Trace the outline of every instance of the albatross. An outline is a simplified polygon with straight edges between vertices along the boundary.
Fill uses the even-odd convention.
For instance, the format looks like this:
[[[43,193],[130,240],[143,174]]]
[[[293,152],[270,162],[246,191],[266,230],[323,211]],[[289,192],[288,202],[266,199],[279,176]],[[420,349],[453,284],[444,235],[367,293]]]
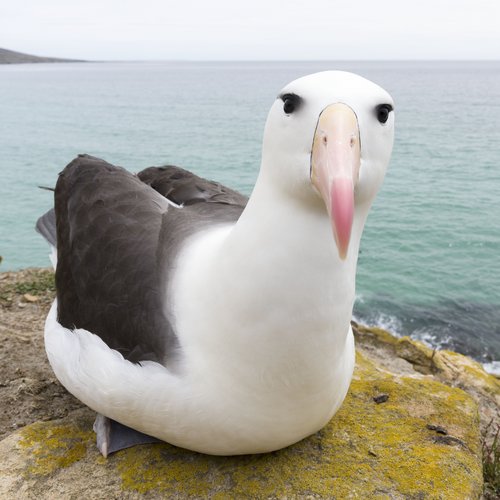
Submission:
[[[135,443],[158,439],[191,450],[214,455],[231,455],[269,452],[293,444],[325,427],[343,402],[352,378],[355,351],[350,323],[355,295],[355,276],[361,235],[370,207],[383,180],[392,150],[394,124],[393,101],[385,89],[357,75],[336,70],[304,76],[285,86],[272,105],[265,125],[260,172],[250,199],[233,190],[174,166],[148,168],[136,175],[89,155],[80,155],[63,170],[56,183],[54,208],[38,220],[37,228],[57,250],[56,275],[57,296],[45,322],[45,347],[53,372],[66,389],[98,414],[95,426],[98,446],[104,455]]]

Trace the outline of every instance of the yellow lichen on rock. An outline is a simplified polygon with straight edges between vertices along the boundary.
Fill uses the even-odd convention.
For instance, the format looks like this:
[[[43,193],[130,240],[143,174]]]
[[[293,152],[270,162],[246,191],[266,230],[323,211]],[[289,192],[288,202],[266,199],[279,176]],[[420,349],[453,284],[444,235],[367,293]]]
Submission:
[[[404,498],[418,497],[427,498],[439,493],[439,498],[477,498],[481,490],[481,456],[477,406],[473,399],[463,391],[449,387],[426,377],[403,377],[390,374],[379,369],[358,353],[357,368],[346,403],[332,423],[349,430],[353,447],[365,450],[365,463],[369,463],[371,468],[371,492],[366,492],[374,495],[379,491],[398,493]],[[373,405],[373,398],[385,393],[388,401]],[[359,456],[353,456],[353,466]]]
[[[86,431],[74,424],[62,425],[54,425],[54,423],[38,422],[23,428],[20,432],[20,438],[17,445],[22,449],[29,450],[29,457],[25,471],[27,475],[36,475],[41,476],[48,475],[57,470],[69,466],[85,457],[87,449],[87,442],[93,439],[94,434],[90,429]]]

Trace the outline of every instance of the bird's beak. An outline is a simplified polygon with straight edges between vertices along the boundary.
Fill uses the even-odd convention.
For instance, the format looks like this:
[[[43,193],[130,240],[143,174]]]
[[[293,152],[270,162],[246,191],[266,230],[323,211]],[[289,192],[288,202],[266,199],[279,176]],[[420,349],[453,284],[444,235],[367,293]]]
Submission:
[[[360,140],[358,120],[353,110],[344,103],[334,103],[325,108],[320,115],[314,137],[311,158],[311,181],[322,197],[329,215],[340,258],[344,260],[347,255],[350,240],[354,211],[354,187],[358,180],[360,163]]]

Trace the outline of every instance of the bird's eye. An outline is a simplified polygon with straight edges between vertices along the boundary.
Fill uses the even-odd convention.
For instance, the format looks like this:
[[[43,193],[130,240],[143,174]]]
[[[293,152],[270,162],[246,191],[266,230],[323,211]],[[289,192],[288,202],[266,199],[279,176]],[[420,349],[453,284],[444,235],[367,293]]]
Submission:
[[[381,124],[385,124],[387,121],[389,117],[390,113],[393,109],[393,106],[390,104],[381,104],[376,107],[376,115],[378,120]]]
[[[300,106],[302,102],[302,98],[295,94],[288,93],[281,96],[281,98],[283,101],[283,109],[286,114],[290,114],[297,110]]]

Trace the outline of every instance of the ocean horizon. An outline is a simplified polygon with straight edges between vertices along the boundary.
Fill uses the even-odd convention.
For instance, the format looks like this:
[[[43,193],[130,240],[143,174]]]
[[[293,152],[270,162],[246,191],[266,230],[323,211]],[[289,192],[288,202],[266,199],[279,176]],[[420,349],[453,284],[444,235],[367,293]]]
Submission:
[[[262,135],[267,111],[281,88],[291,80],[312,72],[336,68],[358,73],[386,88],[395,99],[396,131],[394,151],[385,182],[366,224],[359,257],[354,318],[360,322],[384,327],[397,335],[409,335],[434,347],[450,349],[472,356],[493,371],[500,371],[500,180],[498,161],[500,150],[500,61],[213,61],[209,62],[181,61],[101,62],[0,65],[0,197],[1,201],[0,226],[0,271],[49,266],[48,246],[34,230],[37,217],[52,206],[52,193],[37,186],[54,187],[59,172],[79,153],[88,153],[136,172],[151,165],[175,164],[250,195],[259,167]]]

